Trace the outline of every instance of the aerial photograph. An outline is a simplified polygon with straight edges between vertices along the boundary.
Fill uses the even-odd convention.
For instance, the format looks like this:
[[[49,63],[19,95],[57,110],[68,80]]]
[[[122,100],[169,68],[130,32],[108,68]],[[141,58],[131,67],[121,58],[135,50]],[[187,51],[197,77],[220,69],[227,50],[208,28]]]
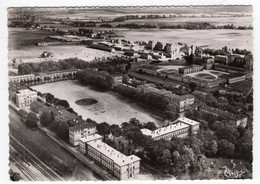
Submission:
[[[129,180],[133,181],[148,180],[208,180],[253,179],[253,75],[253,7],[249,5],[222,5],[214,6],[156,6],[64,7],[8,7],[8,55],[9,131],[9,171],[10,181],[112,181]]]

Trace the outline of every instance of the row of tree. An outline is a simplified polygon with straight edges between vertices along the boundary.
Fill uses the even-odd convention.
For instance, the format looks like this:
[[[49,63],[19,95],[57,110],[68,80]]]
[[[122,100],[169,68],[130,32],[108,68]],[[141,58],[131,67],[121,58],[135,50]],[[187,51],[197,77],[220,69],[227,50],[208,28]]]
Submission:
[[[44,72],[55,71],[73,69],[71,68],[76,68],[80,69],[85,68],[89,66],[88,62],[86,62],[77,58],[71,58],[67,59],[59,60],[58,62],[52,61],[45,61],[37,63],[31,62],[33,63],[23,63],[19,65],[18,66],[18,73],[22,75],[25,74],[37,73]]]
[[[221,25],[215,26],[217,25],[213,25],[207,22],[188,22],[188,23],[177,25],[169,25],[161,26],[160,29],[185,29],[192,30],[209,29],[238,29],[243,30],[248,29],[252,29],[252,27],[250,26],[234,26],[233,24]]]
[[[128,57],[123,56],[119,57],[120,56],[116,56],[112,57],[95,59],[91,62],[87,62],[83,60],[76,58],[70,58],[57,61],[59,62],[51,61],[45,61],[37,63],[23,63],[19,65],[18,66],[18,73],[21,75],[35,73],[54,71],[65,70],[76,68],[78,69],[93,68],[97,68],[102,71],[108,71],[112,73],[116,73],[121,72],[121,74],[123,70],[119,68],[121,68],[123,64],[127,64],[134,61],[134,60]]]

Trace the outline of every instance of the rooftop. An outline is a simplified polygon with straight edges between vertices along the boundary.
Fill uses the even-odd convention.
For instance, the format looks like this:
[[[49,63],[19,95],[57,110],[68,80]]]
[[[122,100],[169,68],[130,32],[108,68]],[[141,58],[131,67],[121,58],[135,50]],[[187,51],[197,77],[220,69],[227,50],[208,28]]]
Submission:
[[[14,83],[10,82],[9,85],[9,91],[15,92],[23,89],[27,89],[27,87],[23,86],[18,83]]]
[[[184,123],[192,126],[200,124],[200,123],[191,119],[184,117],[180,117],[182,118],[179,118],[177,122],[183,122]]]
[[[18,95],[21,94],[28,94],[33,93],[38,94],[36,93],[38,92],[27,89],[20,89],[22,90],[18,90]]]
[[[92,134],[94,135],[89,135],[86,137],[80,138],[79,140],[83,142],[88,142],[93,141],[98,139],[102,139],[102,136],[98,134]]]
[[[236,114],[226,111],[216,108],[209,106],[204,106],[199,109],[201,109],[211,112],[218,114],[218,115],[226,118],[229,119],[237,120],[247,117],[246,115],[240,114]]]
[[[246,76],[241,74],[235,73],[232,73],[228,74],[224,74],[220,76],[221,78],[228,79],[239,77],[244,77]]]
[[[203,67],[200,65],[193,65],[195,64],[187,66],[186,67],[180,68],[178,68],[182,70],[185,69],[198,67]]]
[[[76,119],[80,119],[80,116],[79,116],[74,113],[72,113],[66,110],[67,109],[62,109],[60,110],[53,110],[52,112],[54,119],[60,121],[64,122],[64,121],[66,122],[70,120]]]
[[[72,119],[74,120],[69,120],[68,123],[72,126],[68,128],[70,129],[68,130],[72,131],[83,130],[81,129],[96,127],[96,123],[92,122],[90,122],[80,119]]]
[[[121,166],[137,161],[141,160],[140,159],[140,158],[134,155],[127,156],[118,151],[100,140],[96,140],[98,141],[94,141],[88,142],[88,145],[92,146],[94,148],[99,151],[107,157],[111,159],[117,164],[120,166]]]
[[[11,76],[7,76],[11,79],[13,78],[17,78],[22,77],[20,78],[27,77],[34,77],[36,75],[32,74],[27,74],[25,75],[21,75]]]
[[[48,107],[42,103],[36,101],[34,102],[30,105],[30,106],[34,108],[39,108],[37,109],[41,108],[44,109],[42,108],[47,109]]]
[[[141,131],[144,135],[151,136],[153,138],[154,138],[164,135],[168,134],[172,132],[186,128],[190,127],[188,126],[190,125],[181,122],[177,122],[177,123],[169,125],[165,127],[162,127],[153,131],[152,131],[148,129],[141,129]]]
[[[67,70],[52,71],[46,73],[48,74],[52,74],[59,73],[71,72],[78,71],[78,69],[69,69]]]

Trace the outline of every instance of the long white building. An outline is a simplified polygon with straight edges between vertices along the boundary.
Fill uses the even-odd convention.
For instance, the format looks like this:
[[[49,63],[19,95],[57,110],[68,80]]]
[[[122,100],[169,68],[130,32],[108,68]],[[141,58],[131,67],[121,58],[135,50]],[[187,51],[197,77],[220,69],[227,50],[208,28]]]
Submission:
[[[112,172],[114,176],[121,180],[135,179],[136,177],[140,172],[140,158],[134,155],[127,156],[118,151],[110,146],[103,142],[102,141],[102,136],[98,135],[99,134],[94,134],[80,139],[80,143],[79,144],[81,153],[86,154],[104,166]]]
[[[191,134],[197,134],[197,131],[198,133],[200,123],[196,121],[183,117],[181,118],[180,118],[171,124],[165,127],[162,127],[153,131],[152,131],[148,129],[141,129],[141,130],[144,135],[151,136],[154,140],[158,140],[162,139],[171,140],[173,137],[184,138],[188,137]]]

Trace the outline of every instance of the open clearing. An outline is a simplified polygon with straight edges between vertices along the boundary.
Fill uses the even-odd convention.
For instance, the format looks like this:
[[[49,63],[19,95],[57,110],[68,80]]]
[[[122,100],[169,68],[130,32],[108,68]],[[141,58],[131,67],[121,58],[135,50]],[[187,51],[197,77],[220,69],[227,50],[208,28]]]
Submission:
[[[132,118],[136,118],[142,122],[146,122],[151,121],[158,123],[158,122],[153,116],[152,118],[152,113],[138,105],[123,97],[117,95],[111,92],[102,92],[95,90],[88,86],[84,86],[80,85],[77,81],[64,81],[58,82],[45,84],[34,86],[32,88],[43,93],[51,93],[56,97],[62,99],[67,100],[71,107],[80,115],[85,119],[89,118],[94,120],[99,123],[104,122],[111,124],[116,124],[120,125],[121,123],[129,121]],[[98,102],[92,105],[82,106],[83,105],[78,105],[74,102],[84,98],[92,98],[97,100]]]

